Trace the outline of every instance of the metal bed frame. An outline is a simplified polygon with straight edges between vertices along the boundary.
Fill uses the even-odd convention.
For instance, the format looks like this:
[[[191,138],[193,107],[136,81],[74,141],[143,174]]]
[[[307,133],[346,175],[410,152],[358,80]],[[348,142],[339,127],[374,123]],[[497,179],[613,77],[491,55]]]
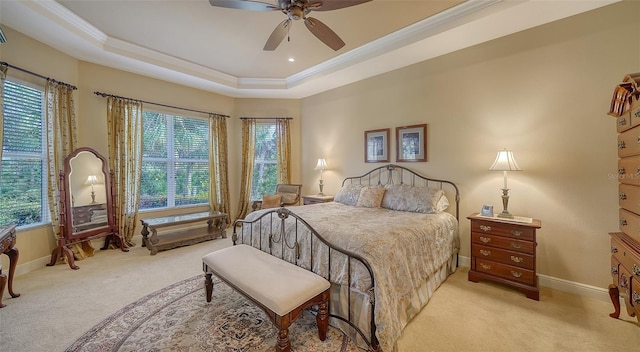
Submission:
[[[312,271],[333,283],[331,265],[333,257],[340,256],[346,256],[347,264],[347,301],[347,315],[344,316],[330,312],[329,316],[344,322],[350,326],[359,335],[372,351],[380,351],[379,341],[376,336],[375,315],[375,280],[371,266],[366,259],[357,254],[335,246],[326,240],[310,225],[303,219],[287,208],[282,207],[266,211],[257,218],[251,221],[239,219],[234,222],[232,239],[234,246],[238,240],[242,243],[254,244],[257,238],[259,249],[277,257]],[[450,181],[426,178],[405,167],[390,164],[373,169],[361,176],[347,177],[342,184],[352,183],[368,185],[404,184],[419,186],[442,188],[449,197],[452,193],[455,200],[455,216],[459,221],[459,208],[460,196],[457,186]],[[355,266],[352,262],[360,263],[368,271],[370,283],[366,290],[371,306],[370,336],[366,337],[365,333],[351,320],[354,313],[351,304],[352,271]],[[314,245],[317,253],[323,253],[322,257],[318,258],[314,255],[301,259],[300,243],[310,246],[306,253],[314,254]],[[294,230],[293,238],[287,238],[285,231],[285,224],[286,220],[293,221]],[[313,270],[315,262],[319,260],[328,263],[327,271]],[[263,232],[263,222],[269,225],[269,233]],[[312,240],[302,239],[307,230]],[[318,246],[324,246],[326,250],[319,250]]]

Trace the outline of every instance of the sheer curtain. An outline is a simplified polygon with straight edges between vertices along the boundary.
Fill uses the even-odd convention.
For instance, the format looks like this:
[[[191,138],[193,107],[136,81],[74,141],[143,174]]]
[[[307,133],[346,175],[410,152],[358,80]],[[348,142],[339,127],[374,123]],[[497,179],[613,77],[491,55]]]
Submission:
[[[46,105],[44,126],[46,138],[48,184],[47,190],[48,194],[48,202],[53,230],[57,240],[61,240],[62,236],[60,232],[60,217],[59,176],[64,167],[64,159],[77,147],[77,132],[73,94],[73,88],[65,84],[48,79],[45,86],[45,97]],[[93,249],[87,241],[86,244],[74,246],[73,250],[77,260],[93,255]]]
[[[218,211],[229,214],[229,204],[230,198],[229,194],[228,173],[227,124],[225,116],[220,116],[210,115],[209,123],[210,129],[210,143],[209,154],[210,176],[210,188],[209,201],[211,210]],[[227,214],[227,224],[230,224],[230,218]]]
[[[276,122],[276,140],[278,159],[278,183],[290,183],[291,176],[290,165],[290,156],[291,152],[290,147],[290,123],[289,119],[278,119]]]
[[[243,219],[251,210],[251,193],[253,172],[255,147],[256,127],[256,119],[242,119],[242,170],[241,179],[240,200],[237,219]]]
[[[131,240],[134,234],[139,206],[142,162],[142,132],[143,128],[142,111],[142,102],[114,97],[108,97],[107,102],[108,143],[109,149],[109,168],[114,172],[115,178],[113,187],[114,191],[113,200],[115,208],[115,215],[120,234],[124,239],[127,246],[136,245]]]

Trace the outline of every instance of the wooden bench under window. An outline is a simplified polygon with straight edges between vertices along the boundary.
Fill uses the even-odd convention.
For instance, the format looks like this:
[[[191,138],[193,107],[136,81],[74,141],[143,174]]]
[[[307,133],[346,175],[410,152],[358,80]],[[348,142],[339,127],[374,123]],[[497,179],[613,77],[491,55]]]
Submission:
[[[226,238],[227,214],[215,211],[202,212],[142,219],[141,218],[143,242],[141,246],[149,248],[151,255],[155,255],[159,251],[185,246],[209,240],[215,239],[219,237]],[[159,233],[158,229],[166,229]],[[204,227],[205,222],[207,226]]]

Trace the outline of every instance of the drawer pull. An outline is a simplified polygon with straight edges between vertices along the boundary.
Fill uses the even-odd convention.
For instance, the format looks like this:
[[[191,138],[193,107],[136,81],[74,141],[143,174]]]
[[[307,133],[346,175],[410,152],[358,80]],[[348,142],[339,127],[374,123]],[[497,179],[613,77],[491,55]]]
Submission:
[[[625,141],[620,141],[618,144],[618,149],[621,150],[626,148]]]
[[[511,230],[511,234],[518,237],[521,236],[523,232],[518,230]]]
[[[487,250],[480,250],[480,253],[484,256],[489,256],[491,255],[491,251]]]
[[[611,245],[611,253],[617,253],[618,251],[617,247],[615,245]]]
[[[637,276],[640,276],[640,268],[635,262],[632,267],[632,269],[633,273]]]
[[[619,195],[619,200],[622,201],[627,199],[627,197],[625,193],[624,192],[620,192]]]
[[[518,249],[522,248],[522,245],[520,243],[512,242],[511,243],[511,247],[516,248],[514,249]]]
[[[633,291],[632,297],[635,304],[640,304],[640,295],[635,291]]]
[[[489,243],[491,240],[491,238],[481,236],[480,239],[483,243]]]
[[[485,232],[491,231],[491,226],[484,225],[480,225],[480,229]]]
[[[623,218],[619,220],[620,226],[626,226],[627,224],[627,223],[626,219]]]
[[[626,171],[624,167],[620,167],[618,170],[618,174],[621,176],[625,174]]]
[[[510,257],[513,262],[519,263],[523,262],[523,258],[521,257],[512,256]]]
[[[515,278],[519,278],[522,277],[523,273],[521,272],[511,271],[512,276],[517,277]]]
[[[618,274],[618,270],[617,267],[613,266],[611,268],[611,273],[612,275],[616,275]]]
[[[482,268],[482,269],[486,270],[490,270],[491,269],[491,265],[486,264],[482,263],[480,264]]]
[[[623,117],[621,117],[618,122],[619,126],[625,126],[627,123],[626,119]]]

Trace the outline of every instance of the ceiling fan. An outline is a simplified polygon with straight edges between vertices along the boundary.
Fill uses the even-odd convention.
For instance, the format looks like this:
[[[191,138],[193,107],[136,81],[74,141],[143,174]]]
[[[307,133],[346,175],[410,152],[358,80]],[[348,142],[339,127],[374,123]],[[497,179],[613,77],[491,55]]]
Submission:
[[[345,45],[344,41],[332,30],[326,25],[320,21],[312,17],[306,17],[312,11],[327,11],[339,9],[356,5],[371,1],[372,0],[310,0],[276,0],[277,4],[273,4],[249,0],[208,0],[212,6],[239,9],[259,11],[280,11],[287,15],[287,18],[276,27],[267,40],[263,49],[266,51],[274,51],[282,41],[287,33],[292,20],[298,20],[303,19],[306,26],[311,33],[332,49],[336,51]]]

